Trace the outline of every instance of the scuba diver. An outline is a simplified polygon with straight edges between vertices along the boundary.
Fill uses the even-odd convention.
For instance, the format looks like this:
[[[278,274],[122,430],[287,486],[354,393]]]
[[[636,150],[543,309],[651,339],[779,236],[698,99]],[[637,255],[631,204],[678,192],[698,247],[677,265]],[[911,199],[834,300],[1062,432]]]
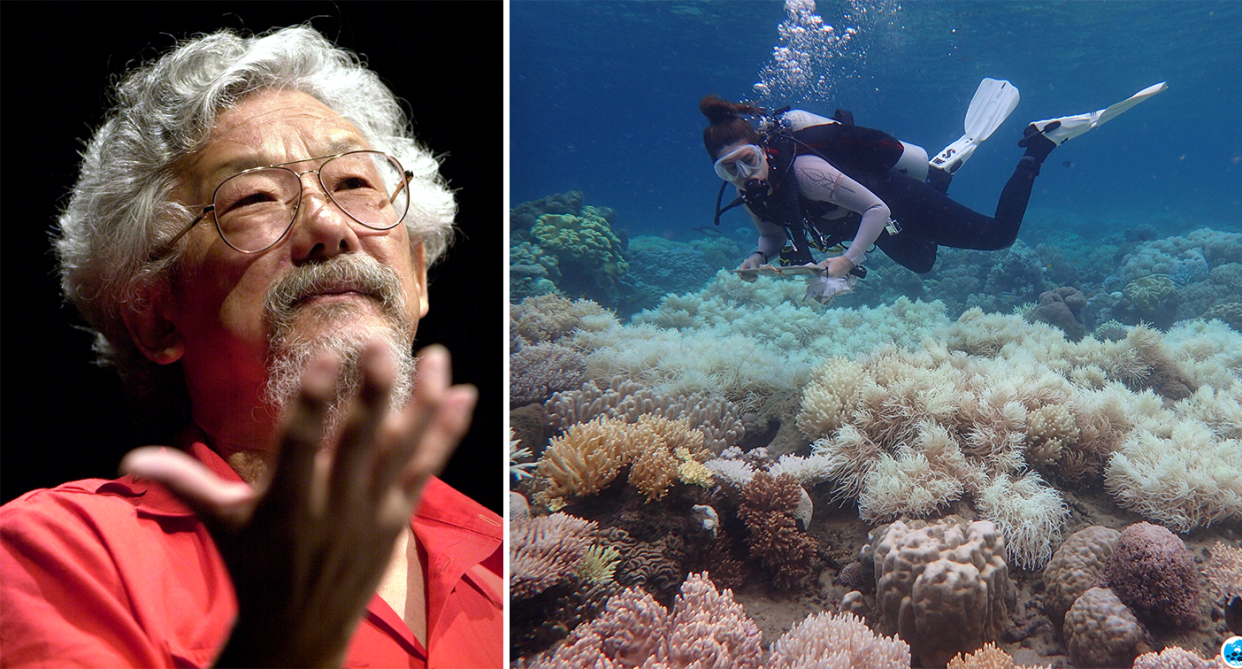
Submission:
[[[717,202],[716,225],[722,213],[743,204],[759,231],[758,247],[736,270],[741,278],[752,281],[761,269],[774,265],[815,267],[821,279],[851,282],[838,288],[823,286],[812,294],[823,303],[865,274],[862,264],[873,245],[916,274],[931,271],[939,246],[983,250],[1002,250],[1015,242],[1039,169],[1053,148],[1109,120],[1168,87],[1161,82],[1127,99],[1100,111],[1033,122],[1027,126],[1018,144],[1026,150],[1002,191],[993,217],[982,215],[950,199],[946,193],[955,172],[1018,104],[1018,90],[1005,80],[984,79],[974,97],[964,123],[966,134],[929,161],[925,150],[877,130],[854,125],[851,113],[839,109],[831,120],[805,111],[785,109],[769,114],[760,109],[710,95],[701,99],[700,108],[711,124],[704,132],[704,143],[724,184]],[[735,185],[740,196],[725,208],[719,206],[726,186]],[[844,246],[844,251],[816,263],[809,250],[838,251]],[[762,118],[757,130],[748,119],[749,115]]]

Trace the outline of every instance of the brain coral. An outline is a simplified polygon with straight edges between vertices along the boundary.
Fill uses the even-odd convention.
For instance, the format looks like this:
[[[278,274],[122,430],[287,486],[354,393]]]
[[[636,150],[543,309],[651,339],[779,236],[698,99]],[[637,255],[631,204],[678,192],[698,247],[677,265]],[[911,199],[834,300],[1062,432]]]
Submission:
[[[1094,585],[1102,574],[1106,563],[1113,553],[1120,531],[1102,526],[1094,525],[1074,533],[1058,548],[1044,570],[1045,595],[1044,600],[1045,610],[1058,629],[1063,623],[1065,614],[1072,606],[1075,600]]]
[[[1136,656],[1151,650],[1147,632],[1121,600],[1108,588],[1092,587],[1079,597],[1066,615],[1062,628],[1070,658],[1076,666],[1095,668],[1129,666]]]
[[[1199,619],[1199,599],[1198,572],[1194,560],[1182,540],[1164,527],[1143,522],[1129,526],[1120,534],[1112,555],[1107,561],[1100,583],[1111,589],[1139,619],[1149,624],[1156,623],[1178,627],[1195,626]]]
[[[951,516],[933,523],[915,520],[908,525],[900,520],[871,532],[877,586],[876,603],[879,615],[878,631],[885,634],[896,634],[910,644],[912,653],[925,665],[943,665],[956,654],[973,650],[994,639],[1009,626],[1006,596],[1010,588],[1007,566],[1003,559],[1004,539],[990,521],[978,521],[970,524]]]

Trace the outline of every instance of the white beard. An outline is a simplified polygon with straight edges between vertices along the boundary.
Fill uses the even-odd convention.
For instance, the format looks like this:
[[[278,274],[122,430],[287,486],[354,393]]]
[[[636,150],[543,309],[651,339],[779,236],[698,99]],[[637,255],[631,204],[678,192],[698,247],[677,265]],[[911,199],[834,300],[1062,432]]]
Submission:
[[[339,358],[339,377],[328,411],[324,434],[329,443],[335,442],[349,406],[361,386],[362,374],[359,361],[368,341],[377,337],[387,345],[396,368],[395,382],[391,392],[389,410],[398,410],[406,404],[414,388],[415,364],[411,343],[415,325],[409,317],[400,280],[396,273],[369,256],[358,254],[345,254],[330,262],[304,266],[290,273],[269,291],[265,312],[269,326],[268,378],[262,398],[276,415],[283,417],[301,392],[303,376],[310,362],[321,352],[331,352]],[[351,329],[308,337],[294,331],[294,319],[313,319],[324,324],[356,314],[356,309],[334,307],[315,313],[305,313],[296,305],[302,298],[315,293],[319,284],[332,281],[347,281],[357,284],[380,301],[386,322],[385,326],[366,330]]]

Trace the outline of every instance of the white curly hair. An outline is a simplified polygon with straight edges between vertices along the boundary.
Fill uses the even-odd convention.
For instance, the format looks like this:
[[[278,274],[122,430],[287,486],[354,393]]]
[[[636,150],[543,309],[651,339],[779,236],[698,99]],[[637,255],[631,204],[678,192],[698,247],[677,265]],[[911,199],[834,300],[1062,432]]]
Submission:
[[[253,92],[265,90],[292,90],[310,94],[353,124],[372,148],[392,154],[413,174],[410,209],[404,221],[412,243],[424,244],[428,267],[441,257],[452,240],[456,201],[439,171],[439,159],[414,138],[409,120],[392,92],[355,54],[335,46],[310,26],[299,25],[248,37],[226,30],[185,40],[165,55],[126,74],[115,88],[115,104],[85,150],[78,180],[60,217],[54,239],[64,293],[94,330],[99,364],[115,364],[139,408],[159,411],[184,403],[185,389],[177,364],[164,368],[146,359],[132,342],[121,313],[136,304],[147,287],[167,282],[177,266],[181,246],[166,254],[165,244],[198,213],[171,198],[178,178],[176,162],[204,147],[217,116]]]

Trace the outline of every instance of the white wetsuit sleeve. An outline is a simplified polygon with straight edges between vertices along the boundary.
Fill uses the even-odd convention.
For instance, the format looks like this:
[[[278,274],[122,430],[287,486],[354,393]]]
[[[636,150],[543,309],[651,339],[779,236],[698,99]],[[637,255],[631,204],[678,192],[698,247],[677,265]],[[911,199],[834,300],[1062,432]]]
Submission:
[[[801,194],[808,199],[832,203],[862,215],[858,231],[844,256],[856,265],[861,263],[867,250],[877,239],[888,223],[891,213],[889,208],[880,198],[824,160],[816,156],[804,155],[797,158],[794,164],[795,175]]]

